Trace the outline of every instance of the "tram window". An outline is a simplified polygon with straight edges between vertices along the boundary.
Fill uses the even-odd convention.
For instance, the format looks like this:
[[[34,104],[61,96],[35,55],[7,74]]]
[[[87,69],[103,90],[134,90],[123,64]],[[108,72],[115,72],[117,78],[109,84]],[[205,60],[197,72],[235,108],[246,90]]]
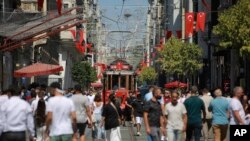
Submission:
[[[126,76],[121,76],[121,86],[120,84],[121,88],[126,88]]]
[[[112,88],[113,90],[118,89],[118,85],[119,87],[118,82],[118,75],[113,75],[112,78],[111,82],[112,80]],[[110,84],[111,84],[111,83],[110,82]]]

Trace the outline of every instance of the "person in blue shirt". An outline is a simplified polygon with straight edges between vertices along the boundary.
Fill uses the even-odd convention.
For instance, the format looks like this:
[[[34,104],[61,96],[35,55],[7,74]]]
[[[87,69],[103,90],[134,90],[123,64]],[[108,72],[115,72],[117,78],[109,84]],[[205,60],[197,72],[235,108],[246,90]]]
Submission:
[[[208,110],[212,112],[213,116],[212,121],[212,127],[214,131],[214,140],[225,141],[226,139],[227,132],[228,128],[228,124],[229,110],[229,104],[227,99],[223,97],[222,98],[222,93],[221,89],[217,88],[216,90],[215,88],[214,94],[216,97],[216,98],[212,100],[208,108]]]

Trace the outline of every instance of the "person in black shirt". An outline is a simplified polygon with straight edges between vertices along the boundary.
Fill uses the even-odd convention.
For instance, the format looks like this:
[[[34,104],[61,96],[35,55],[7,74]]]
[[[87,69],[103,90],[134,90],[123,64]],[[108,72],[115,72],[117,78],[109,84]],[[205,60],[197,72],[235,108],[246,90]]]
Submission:
[[[101,126],[103,126],[103,124],[106,131],[106,135],[107,141],[121,141],[121,138],[120,127],[119,127],[121,119],[120,120],[121,115],[121,111],[120,107],[116,104],[116,99],[114,94],[111,94],[109,97],[109,103],[103,107],[102,118]]]
[[[136,120],[137,134],[135,134],[139,136],[141,135],[140,130],[141,130],[141,126],[143,114],[143,101],[141,100],[141,96],[142,95],[138,94],[136,99],[133,100],[132,105],[132,106],[134,110],[133,109],[133,114]]]
[[[162,132],[165,132],[164,123],[164,119],[162,111],[161,104],[157,101],[162,98],[161,89],[159,88],[154,88],[153,93],[153,98],[144,105],[144,113],[143,113],[146,131],[147,133],[150,137],[152,141],[160,141],[160,129],[162,129]]]

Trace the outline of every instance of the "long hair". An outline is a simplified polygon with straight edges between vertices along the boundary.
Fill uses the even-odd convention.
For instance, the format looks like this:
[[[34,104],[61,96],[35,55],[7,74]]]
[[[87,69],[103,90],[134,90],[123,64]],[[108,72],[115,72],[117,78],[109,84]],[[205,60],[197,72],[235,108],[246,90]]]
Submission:
[[[46,104],[44,99],[42,98],[44,97],[41,97],[38,102],[38,104],[37,109],[35,113],[35,117],[36,125],[39,126],[43,126],[45,124],[46,116]],[[41,91],[40,93],[42,93]]]

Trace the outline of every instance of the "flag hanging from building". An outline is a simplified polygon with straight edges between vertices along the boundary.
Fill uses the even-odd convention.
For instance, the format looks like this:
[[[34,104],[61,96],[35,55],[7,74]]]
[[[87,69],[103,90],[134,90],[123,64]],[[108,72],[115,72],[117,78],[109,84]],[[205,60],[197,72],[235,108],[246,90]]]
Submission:
[[[70,30],[71,34],[72,32],[73,39],[75,40],[75,44],[76,48],[80,51],[78,52],[84,53],[85,52],[85,48],[84,41],[85,43],[84,38],[84,32],[81,30],[77,31],[77,32],[74,30]]]
[[[181,30],[177,30],[176,32],[178,39],[181,39],[182,37],[182,31]]]
[[[194,23],[193,25],[194,19],[194,13],[190,12],[188,13],[186,13],[185,16],[185,33],[186,37],[189,37],[193,35],[193,27]]]
[[[58,14],[61,15],[62,5],[62,0],[57,0],[57,4]]]
[[[205,28],[206,14],[207,13],[202,12],[198,12],[197,15],[196,30],[196,31],[200,30],[204,32]]]
[[[39,0],[37,1],[38,7],[38,11],[41,11],[43,7],[44,0]]]
[[[165,35],[166,33],[165,37],[166,35],[166,39],[169,39],[172,35],[172,31],[166,31]]]

